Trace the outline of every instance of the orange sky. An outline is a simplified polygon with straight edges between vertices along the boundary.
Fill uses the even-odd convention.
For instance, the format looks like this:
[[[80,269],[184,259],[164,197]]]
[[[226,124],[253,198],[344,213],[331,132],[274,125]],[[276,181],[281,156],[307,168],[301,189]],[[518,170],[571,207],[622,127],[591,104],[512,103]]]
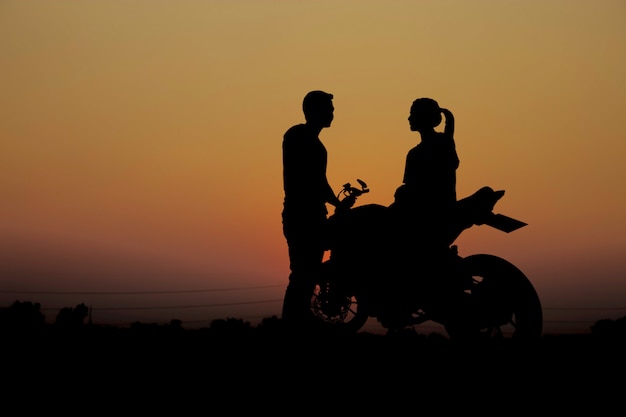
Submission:
[[[503,256],[528,274],[543,301],[547,322],[580,321],[583,327],[597,318],[626,316],[626,196],[623,183],[626,178],[626,129],[621,114],[626,106],[626,5],[620,0],[515,2],[446,0],[437,2],[367,1],[264,2],[254,1],[28,1],[6,0],[0,3],[0,192],[4,200],[0,208],[0,299],[6,306],[17,298],[41,302],[44,308],[88,303],[98,306],[176,306],[228,304],[232,306],[179,310],[102,311],[131,321],[142,313],[208,320],[226,315],[254,318],[278,313],[289,264],[279,218],[282,206],[281,139],[286,128],[303,121],[299,103],[307,91],[320,88],[335,94],[335,121],[321,136],[329,152],[329,179],[334,188],[361,177],[372,189],[360,202],[388,204],[401,180],[405,154],[419,140],[406,121],[412,100],[427,95],[454,112],[459,156],[458,193],[461,198],[485,184],[508,191],[495,210],[523,220],[530,225],[510,235],[483,227],[471,229],[458,240],[461,255],[483,252]],[[19,291],[140,292],[141,296],[23,294]],[[242,291],[155,295],[146,292],[246,288]]]

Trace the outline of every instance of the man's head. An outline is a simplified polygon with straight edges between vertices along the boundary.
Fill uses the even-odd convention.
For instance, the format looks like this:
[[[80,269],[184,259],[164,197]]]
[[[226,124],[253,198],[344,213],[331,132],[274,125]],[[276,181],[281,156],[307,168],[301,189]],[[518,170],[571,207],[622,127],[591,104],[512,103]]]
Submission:
[[[334,108],[332,101],[334,95],[318,90],[314,90],[305,95],[302,106],[307,123],[317,125],[321,127],[328,127],[332,124]]]
[[[442,121],[441,109],[435,100],[428,98],[417,98],[412,104],[410,111],[410,115],[408,119],[410,123],[411,130],[416,131],[420,131],[434,128],[439,125]]]

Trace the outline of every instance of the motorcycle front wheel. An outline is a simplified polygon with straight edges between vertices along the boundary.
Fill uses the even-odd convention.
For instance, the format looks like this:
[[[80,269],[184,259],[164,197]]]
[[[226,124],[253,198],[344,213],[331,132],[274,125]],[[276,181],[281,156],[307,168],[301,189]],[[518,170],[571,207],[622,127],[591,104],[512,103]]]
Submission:
[[[543,329],[543,318],[541,302],[535,289],[524,273],[511,263],[499,257],[485,254],[470,255],[463,259],[463,271],[472,277],[472,284],[466,291],[470,296],[470,309],[468,313],[476,317],[471,329],[451,323],[445,326],[446,330],[450,337],[458,339],[472,337],[488,338],[493,339],[535,340],[541,337]]]
[[[333,269],[329,260],[323,266],[323,279],[319,280],[315,287],[314,291],[311,298],[311,310],[315,319],[326,329],[330,332],[339,333],[355,333],[363,327],[369,317],[362,306],[359,305],[359,298],[338,281],[337,274]]]

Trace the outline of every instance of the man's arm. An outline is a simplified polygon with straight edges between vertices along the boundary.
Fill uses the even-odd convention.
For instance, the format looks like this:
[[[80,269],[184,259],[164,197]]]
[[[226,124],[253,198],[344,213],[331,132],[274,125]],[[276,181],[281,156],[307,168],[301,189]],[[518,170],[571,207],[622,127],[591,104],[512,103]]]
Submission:
[[[335,194],[332,188],[329,184],[327,180],[326,182],[326,189],[327,187],[326,194],[326,201],[330,204],[336,207],[338,207],[341,203],[337,196]]]

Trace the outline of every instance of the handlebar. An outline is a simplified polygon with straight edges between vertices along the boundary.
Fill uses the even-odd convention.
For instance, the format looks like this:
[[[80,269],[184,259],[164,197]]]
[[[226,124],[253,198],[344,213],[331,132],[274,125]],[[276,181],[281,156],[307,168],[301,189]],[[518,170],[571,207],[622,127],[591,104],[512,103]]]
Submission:
[[[344,184],[342,190],[336,195],[342,203],[341,208],[343,209],[347,209],[351,208],[354,204],[357,197],[361,195],[370,191],[364,181],[357,179],[357,181],[361,188],[354,187],[349,183]]]
[[[357,178],[357,181],[361,187],[360,189],[353,186],[349,183],[344,184],[342,189],[337,195],[337,197],[343,196],[344,199],[352,196],[357,197],[361,195],[370,191],[367,187],[367,184],[363,181]]]

